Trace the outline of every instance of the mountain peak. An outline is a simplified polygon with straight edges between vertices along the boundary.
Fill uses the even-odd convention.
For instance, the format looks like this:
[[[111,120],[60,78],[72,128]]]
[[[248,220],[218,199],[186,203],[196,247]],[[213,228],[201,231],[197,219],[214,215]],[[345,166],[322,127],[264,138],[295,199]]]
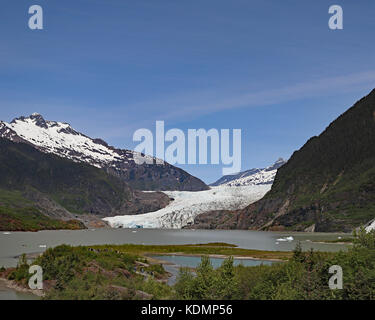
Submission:
[[[255,168],[241,172],[237,174],[224,176],[215,182],[210,185],[213,186],[217,186],[221,185],[232,186],[244,186],[259,185],[272,184],[274,180],[278,168],[279,168],[287,162],[283,158],[279,158],[274,164],[268,167],[264,168]]]
[[[278,169],[287,162],[282,158],[280,157],[281,158],[277,158],[279,159],[275,161],[273,165],[266,168],[265,169],[266,171],[270,171]]]
[[[29,119],[33,120],[37,126],[45,128],[48,128],[47,122],[44,120],[43,116],[38,113],[33,113],[33,114],[29,116]]]
[[[41,114],[35,112],[33,113],[27,117],[23,116],[16,118],[11,121],[11,124],[14,124],[18,122],[18,121],[27,122],[33,122],[38,126],[44,128],[48,128],[47,123]]]
[[[203,190],[208,188],[203,182],[180,169],[166,164],[161,167],[159,164],[151,165],[137,165],[134,159],[134,152],[130,150],[114,148],[101,139],[93,139],[73,129],[68,123],[46,120],[38,113],[34,113],[27,117],[23,116],[15,119],[10,123],[4,122],[0,123],[0,136],[16,142],[25,142],[34,146],[40,151],[47,153],[51,153],[77,162],[87,163],[93,166],[109,170],[115,174],[121,176],[139,189],[171,189],[192,191]]]

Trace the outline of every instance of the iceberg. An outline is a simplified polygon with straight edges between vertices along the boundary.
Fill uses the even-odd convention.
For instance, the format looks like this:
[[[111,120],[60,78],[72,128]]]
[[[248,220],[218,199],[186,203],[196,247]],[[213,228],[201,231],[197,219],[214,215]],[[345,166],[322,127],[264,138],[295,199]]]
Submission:
[[[284,242],[288,241],[289,242],[293,241],[295,239],[291,236],[286,237],[277,239],[275,240],[279,242]]]

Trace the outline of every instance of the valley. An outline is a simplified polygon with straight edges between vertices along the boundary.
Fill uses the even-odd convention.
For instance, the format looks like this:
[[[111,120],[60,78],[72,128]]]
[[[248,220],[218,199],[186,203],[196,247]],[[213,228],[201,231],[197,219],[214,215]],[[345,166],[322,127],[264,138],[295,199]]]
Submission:
[[[321,269],[324,263],[340,258],[344,265],[351,259],[366,258],[366,275],[371,265],[371,250],[374,225],[373,207],[373,149],[369,145],[374,137],[374,91],[337,119],[319,136],[311,139],[287,161],[280,159],[266,168],[255,168],[221,178],[209,186],[185,172],[166,163],[161,164],[154,158],[155,163],[140,165],[133,160],[134,152],[115,149],[99,139],[91,139],[71,128],[68,124],[44,120],[40,114],[17,118],[10,123],[0,122],[0,246],[0,274],[7,285],[0,287],[0,294],[8,299],[33,298],[28,296],[27,285],[29,262],[40,264],[48,271],[42,299],[164,299],[194,297],[201,299],[206,298],[265,297],[272,299],[278,297],[266,292],[253,291],[230,285],[256,269],[263,276],[253,279],[262,287],[268,272],[289,272],[287,268],[297,268],[301,274],[306,272],[310,259]],[[218,290],[212,297],[186,291],[204,274],[210,274],[213,278],[222,279],[227,267],[231,278],[224,288],[217,281],[210,284]],[[338,148],[329,147],[332,137],[346,129],[349,120],[352,130]],[[317,288],[315,294],[322,299],[328,298],[323,279],[316,274]],[[353,147],[353,136],[359,135],[358,130],[366,133],[360,144]],[[305,297],[303,286],[295,291],[296,297]],[[342,154],[341,150],[348,149],[356,155]],[[304,283],[304,278],[297,276],[299,283]],[[352,120],[361,122],[358,126]]]

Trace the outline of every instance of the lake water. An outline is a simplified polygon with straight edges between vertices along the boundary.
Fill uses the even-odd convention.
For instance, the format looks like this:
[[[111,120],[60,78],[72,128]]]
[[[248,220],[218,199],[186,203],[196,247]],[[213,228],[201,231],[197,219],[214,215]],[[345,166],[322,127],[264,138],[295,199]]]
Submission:
[[[123,244],[127,243],[140,244],[192,244],[216,242],[224,242],[237,245],[242,248],[263,250],[280,251],[289,251],[294,249],[299,240],[304,250],[312,249],[324,251],[337,251],[346,249],[345,245],[314,243],[310,241],[320,241],[337,239],[339,236],[344,237],[348,235],[342,234],[279,232],[268,232],[233,230],[196,230],[132,229],[93,229],[91,230],[67,230],[32,232],[0,232],[0,266],[9,267],[17,266],[18,256],[24,253],[29,254],[35,254],[44,252],[47,248],[54,247],[61,244],[67,244],[76,246],[81,245],[110,244]],[[36,299],[39,298],[28,294],[21,294],[0,285],[0,299]],[[293,236],[294,241],[278,241],[277,239],[283,238]]]
[[[174,285],[176,282],[180,267],[184,267],[195,268],[199,265],[201,261],[201,257],[195,256],[171,255],[163,255],[161,256],[153,255],[153,258],[160,260],[168,263],[163,263],[164,269],[172,275],[168,280],[168,285]],[[270,265],[274,262],[264,260],[246,259],[234,259],[234,265],[253,266],[261,265],[262,264],[266,265]],[[210,257],[211,264],[215,269],[221,266],[221,265],[225,258],[216,258]]]
[[[4,282],[0,280],[0,300],[36,300],[41,299],[37,296],[32,294],[25,293],[22,293],[6,287]]]
[[[172,255],[164,255],[160,256],[152,256],[159,260],[165,261],[181,267],[186,267],[195,268],[199,265],[201,261],[201,257],[194,256]],[[234,265],[238,265],[242,264],[244,266],[255,266],[263,264],[269,265],[273,262],[264,260],[246,259],[234,259]],[[220,267],[225,258],[212,258],[211,256],[210,260],[213,267],[216,268]]]
[[[30,232],[12,232],[9,234],[0,233],[0,266],[8,267],[16,266],[18,259],[17,257],[23,253],[39,253],[44,252],[46,248],[53,247],[61,244],[80,245],[111,244],[122,244],[126,243],[141,244],[192,244],[216,242],[224,242],[236,245],[241,248],[276,251],[289,251],[294,249],[299,240],[304,250],[312,249],[324,251],[334,251],[345,250],[346,246],[338,244],[331,244],[315,243],[310,241],[316,241],[331,240],[347,236],[343,234],[280,232],[268,232],[233,230],[185,230],[121,229],[98,229],[96,230],[68,230],[52,231]],[[287,237],[291,236],[295,239],[292,241],[277,241],[277,239]]]

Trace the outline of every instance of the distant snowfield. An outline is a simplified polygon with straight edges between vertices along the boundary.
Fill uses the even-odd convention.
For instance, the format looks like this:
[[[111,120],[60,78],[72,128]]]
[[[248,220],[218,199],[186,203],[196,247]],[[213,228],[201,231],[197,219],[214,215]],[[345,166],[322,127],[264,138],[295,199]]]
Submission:
[[[196,216],[202,213],[213,210],[228,210],[241,209],[262,198],[270,189],[272,185],[256,185],[252,186],[247,186],[233,187],[225,186],[213,187],[209,190],[195,192],[183,191],[162,191],[174,200],[168,206],[160,210],[154,212],[137,215],[130,215],[110,217],[102,219],[108,222],[111,227],[116,228],[138,228],[136,227],[149,228],[179,229],[190,223],[193,223]]]
[[[268,171],[265,169],[262,170],[249,176],[241,177],[232,181],[223,184],[221,185],[228,186],[247,186],[251,185],[268,184],[272,184],[275,178],[277,171],[277,169]]]

